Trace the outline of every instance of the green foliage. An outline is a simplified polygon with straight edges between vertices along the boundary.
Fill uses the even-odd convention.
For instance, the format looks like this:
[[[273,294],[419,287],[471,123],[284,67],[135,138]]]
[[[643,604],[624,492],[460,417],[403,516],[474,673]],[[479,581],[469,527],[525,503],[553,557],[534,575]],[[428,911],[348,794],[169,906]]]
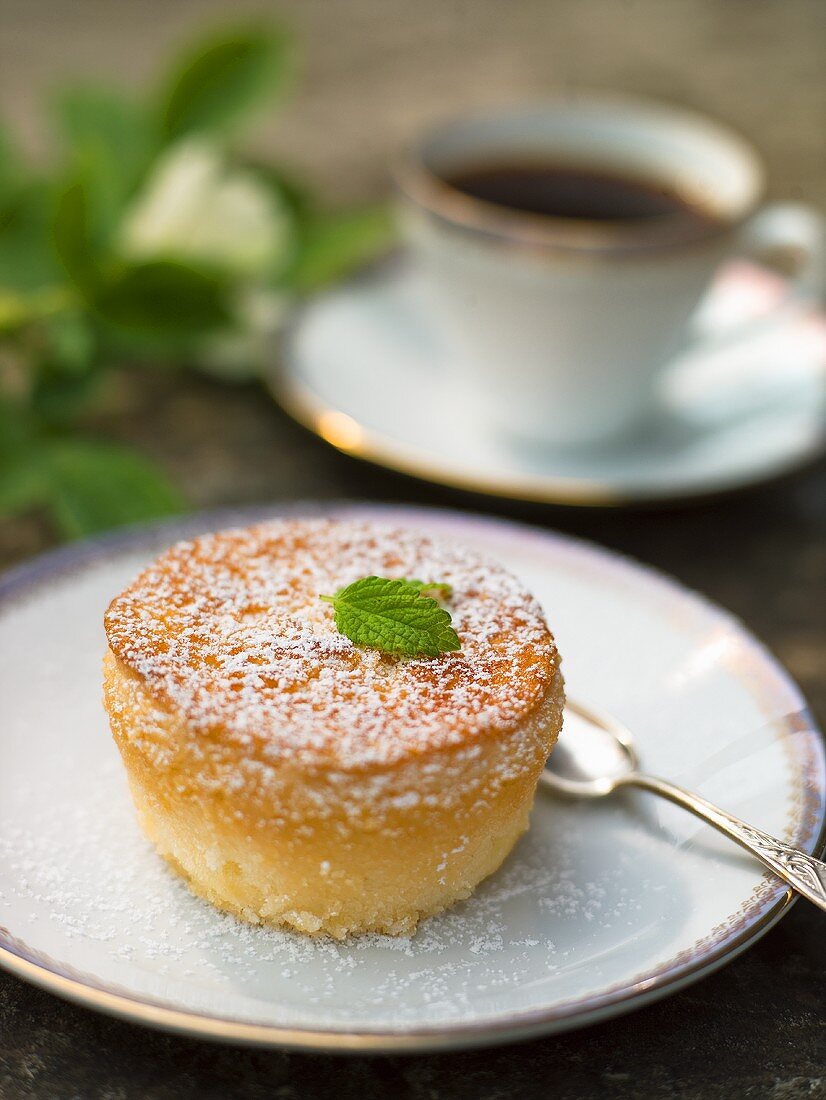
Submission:
[[[89,190],[82,179],[75,179],[59,193],[55,202],[55,212],[52,227],[52,239],[55,253],[69,280],[81,288],[89,288],[96,282],[98,275],[96,264],[98,251],[93,235],[93,204]]]
[[[60,281],[64,278],[51,241],[51,221],[54,204],[54,186],[49,182],[33,177],[12,186],[0,204],[0,291],[14,290],[25,293],[35,292]]]
[[[363,209],[338,213],[324,213],[308,217],[303,239],[303,247],[299,250],[289,276],[293,286],[301,292],[314,291],[343,276],[350,270],[367,262],[383,250],[392,236],[392,222],[390,212],[384,207],[371,207]]]
[[[222,282],[211,273],[196,270],[175,262],[159,260],[124,268],[98,288],[92,299],[93,308],[111,324],[138,336],[177,339],[187,343],[193,338],[230,324],[231,316],[226,302]]]
[[[45,510],[62,536],[68,538],[85,536],[110,527],[176,513],[184,507],[180,494],[152,463],[128,449],[80,436],[67,436],[44,433],[35,422],[22,416],[20,410],[6,405],[0,408],[0,516],[9,516],[35,508]]]
[[[279,30],[243,30],[198,44],[183,57],[169,79],[161,102],[160,117],[164,140],[170,141],[192,132],[223,132],[246,116],[282,86],[286,76],[288,53],[286,36]]]
[[[19,183],[19,160],[10,135],[4,130],[0,129],[0,203],[4,202]]]
[[[55,108],[58,137],[74,179],[82,181],[88,192],[88,200],[94,215],[96,229],[105,236],[115,230],[127,204],[144,178],[157,148],[157,140],[149,110],[102,88],[79,87],[66,91],[57,101]]]
[[[312,193],[280,166],[239,155],[232,142],[254,113],[275,102],[291,74],[291,44],[280,28],[246,26],[211,37],[185,51],[158,86],[142,99],[85,83],[64,90],[52,104],[56,158],[46,172],[36,172],[26,165],[11,136],[0,125],[0,516],[44,508],[61,536],[73,537],[182,508],[178,493],[148,460],[89,434],[96,404],[113,374],[146,366],[207,368],[214,361],[231,362],[227,348],[268,348],[272,319],[250,302],[290,303],[379,254],[391,239],[390,220],[384,207],[334,213],[320,208]]]
[[[114,526],[143,521],[156,517],[174,514],[182,509],[182,499],[176,490],[154,466],[140,455],[121,447],[83,439],[53,441],[45,450],[43,457],[51,490],[51,504],[55,520],[64,536],[71,538],[90,535]]]
[[[28,455],[23,453],[14,461],[3,466],[3,476],[0,480],[0,518],[29,510],[34,507],[48,506],[52,487],[46,472],[39,460],[39,455],[35,452]]]
[[[0,407],[0,485],[0,517],[15,514],[45,504],[48,498],[50,487],[48,478],[41,464],[41,454],[31,434],[31,427],[19,410],[4,402]]]

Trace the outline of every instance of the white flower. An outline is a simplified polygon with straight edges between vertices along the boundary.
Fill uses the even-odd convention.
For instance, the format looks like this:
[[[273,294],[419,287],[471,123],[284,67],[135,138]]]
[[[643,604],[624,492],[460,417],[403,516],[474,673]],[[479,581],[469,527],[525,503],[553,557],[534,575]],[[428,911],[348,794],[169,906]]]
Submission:
[[[251,276],[275,270],[288,259],[293,228],[288,211],[273,190],[263,185],[253,172],[229,166],[221,152],[203,139],[188,139],[173,146],[159,160],[145,186],[125,216],[119,243],[124,255],[135,260],[169,259],[214,265],[239,276]]]

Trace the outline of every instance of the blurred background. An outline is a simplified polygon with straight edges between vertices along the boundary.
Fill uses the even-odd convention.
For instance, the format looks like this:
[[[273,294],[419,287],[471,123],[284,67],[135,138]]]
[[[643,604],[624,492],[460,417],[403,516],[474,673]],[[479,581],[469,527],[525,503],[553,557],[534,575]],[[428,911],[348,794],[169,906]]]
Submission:
[[[158,75],[170,54],[204,29],[254,12],[280,21],[295,34],[299,62],[296,83],[283,108],[260,120],[252,140],[265,153],[277,153],[316,180],[330,200],[347,202],[385,194],[387,154],[432,121],[466,107],[517,101],[561,88],[618,89],[662,97],[705,111],[737,128],[758,145],[767,159],[773,194],[822,203],[826,188],[823,123],[826,112],[826,7],[818,0],[519,0],[518,4],[495,0],[300,0],[232,6],[212,0],[144,0],[132,4],[92,0],[4,0],[0,41],[0,94],[6,116],[33,149],[49,152],[39,108],[43,94],[69,76],[100,79],[138,90]]]
[[[59,540],[185,508],[296,496],[412,496],[455,504],[456,496],[358,466],[332,453],[291,423],[251,379],[277,355],[277,334],[297,303],[391,247],[388,159],[430,123],[472,106],[514,103],[561,89],[612,89],[657,97],[706,112],[742,132],[765,155],[770,196],[820,203],[826,193],[823,119],[826,115],[826,6],[818,1],[658,0],[383,2],[306,0],[244,6],[229,19],[226,5],[207,0],[121,4],[98,0],[5,0],[0,18],[0,285],[0,440],[0,562],[10,562]],[[223,73],[231,117],[209,100],[210,65],[222,48],[222,34],[243,47],[241,69]],[[182,316],[162,303],[188,303]]]

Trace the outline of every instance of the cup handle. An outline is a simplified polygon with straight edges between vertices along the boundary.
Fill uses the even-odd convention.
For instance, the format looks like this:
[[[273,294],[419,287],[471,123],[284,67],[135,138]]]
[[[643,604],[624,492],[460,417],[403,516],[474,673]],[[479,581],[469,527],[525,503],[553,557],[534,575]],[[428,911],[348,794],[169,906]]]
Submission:
[[[662,396],[665,404],[685,416],[705,422],[726,422],[734,416],[771,406],[778,398],[781,375],[763,368],[755,372],[750,365],[725,354],[744,340],[752,340],[770,332],[791,313],[816,305],[826,297],[826,218],[812,207],[795,203],[779,203],[764,207],[745,224],[729,257],[751,260],[772,268],[789,281],[787,294],[765,313],[710,333],[697,334],[683,346],[677,367],[664,378]]]
[[[776,203],[765,207],[754,215],[744,226],[735,253],[764,264],[791,279],[789,300],[820,300],[826,293],[826,218],[817,210],[804,204],[792,203]]]
[[[698,334],[689,339],[681,350],[682,355],[701,347],[704,351],[721,349],[746,337],[752,337],[776,324],[789,309],[797,309],[808,304],[815,305],[826,297],[826,218],[817,210],[804,204],[778,203],[763,207],[740,229],[738,238],[724,262],[740,259],[752,261],[772,269],[787,281],[787,293],[765,314],[737,322],[710,334]]]

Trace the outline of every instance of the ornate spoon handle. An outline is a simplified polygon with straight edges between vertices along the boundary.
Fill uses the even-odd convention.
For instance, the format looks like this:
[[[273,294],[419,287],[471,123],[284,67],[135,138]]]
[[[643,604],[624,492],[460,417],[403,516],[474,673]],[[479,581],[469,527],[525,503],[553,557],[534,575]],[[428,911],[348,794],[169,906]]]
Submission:
[[[619,785],[632,785],[655,793],[688,810],[709,823],[750,852],[798,892],[826,912],[826,864],[727,813],[698,795],[662,779],[632,771],[621,778]]]

